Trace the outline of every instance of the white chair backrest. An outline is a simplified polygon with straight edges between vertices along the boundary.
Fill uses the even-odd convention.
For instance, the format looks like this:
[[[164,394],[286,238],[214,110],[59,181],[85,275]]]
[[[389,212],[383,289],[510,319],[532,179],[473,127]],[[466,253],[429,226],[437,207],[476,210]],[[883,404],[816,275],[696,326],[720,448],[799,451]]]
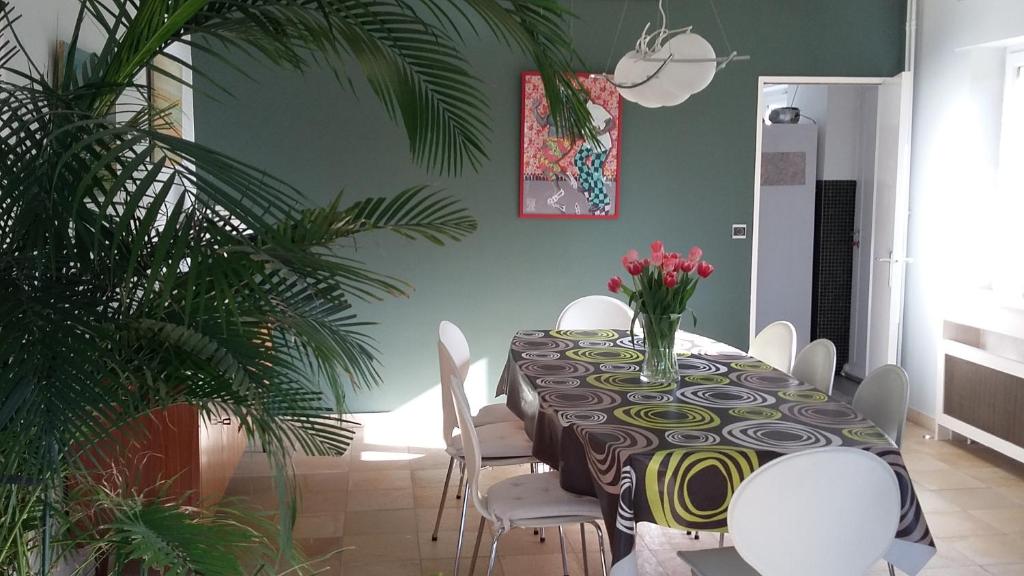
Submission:
[[[453,379],[446,388],[449,393],[454,407],[462,441],[467,480],[467,487],[473,503],[482,516],[493,522],[497,519],[490,513],[486,500],[486,496],[480,489],[480,476],[482,468],[482,461],[478,435],[472,419],[472,415],[466,395],[461,385]]]
[[[786,321],[777,321],[767,326],[757,334],[751,344],[749,352],[751,356],[766,363],[779,370],[789,373],[792,368],[796,344],[796,331],[794,326]]]
[[[728,527],[740,556],[762,576],[862,576],[889,548],[897,531],[900,509],[900,494],[896,476],[888,464],[872,453],[854,448],[831,447],[793,453],[768,463],[742,482],[731,500],[728,511]]]
[[[468,343],[462,331],[454,324],[448,321],[444,321],[439,324],[438,335],[438,349],[443,416],[442,422],[444,439],[447,446],[451,447],[455,429],[459,428],[457,418],[451,394],[446,392],[447,388],[455,383],[462,389],[469,370],[471,356]]]
[[[563,330],[616,329],[621,330],[629,330],[634,312],[626,304],[619,300],[608,296],[600,295],[592,295],[577,299],[564,308],[557,319],[556,328]]]
[[[792,376],[798,380],[812,385],[819,390],[827,394],[831,394],[832,390],[836,365],[836,349],[833,343],[826,339],[818,339],[805,346],[797,355],[792,367]]]
[[[907,374],[901,367],[890,364],[879,367],[868,375],[858,387],[853,399],[853,407],[876,424],[897,446],[901,445],[903,430],[907,415],[909,398],[909,382]]]

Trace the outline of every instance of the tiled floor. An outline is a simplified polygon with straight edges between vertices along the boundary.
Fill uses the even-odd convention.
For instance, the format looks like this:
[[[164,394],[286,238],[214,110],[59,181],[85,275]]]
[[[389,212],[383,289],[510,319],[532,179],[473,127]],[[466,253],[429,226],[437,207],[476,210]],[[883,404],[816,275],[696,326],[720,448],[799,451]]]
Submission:
[[[348,455],[337,459],[297,457],[295,463],[302,498],[294,536],[311,558],[339,551],[321,564],[326,574],[350,576],[386,575],[391,576],[451,574],[460,501],[449,496],[438,542],[430,539],[448,459],[442,450],[431,446],[433,430],[385,415],[367,415],[356,419],[365,423]],[[925,440],[923,428],[910,426],[905,436],[904,454],[939,550],[921,576],[1024,576],[1024,467],[979,445]],[[557,533],[550,531],[544,544],[529,531],[517,530],[501,539],[497,574],[541,576],[562,574]],[[682,533],[642,523],[638,551],[642,575],[689,574],[676,555],[677,550],[717,545],[716,534],[695,542]],[[263,507],[276,508],[267,462],[259,453],[249,453],[243,460],[229,489],[230,494],[248,496]],[[582,574],[579,531],[576,527],[566,529],[572,575]],[[479,516],[471,510],[467,528],[467,548],[471,548]],[[600,573],[592,532],[588,528],[592,575]],[[527,470],[488,471],[490,481]],[[477,565],[476,574],[485,574],[486,558]],[[466,574],[470,552],[466,550],[462,573]],[[427,443],[408,439],[431,436]]]

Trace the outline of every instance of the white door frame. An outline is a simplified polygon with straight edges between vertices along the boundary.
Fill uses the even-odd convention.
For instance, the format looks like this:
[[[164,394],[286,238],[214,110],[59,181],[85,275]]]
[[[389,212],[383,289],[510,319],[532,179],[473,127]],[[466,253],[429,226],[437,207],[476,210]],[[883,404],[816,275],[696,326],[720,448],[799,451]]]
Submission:
[[[878,86],[892,78],[880,77],[836,77],[814,76],[759,76],[757,86],[757,104],[755,117],[756,133],[754,183],[754,202],[751,241],[752,256],[751,260],[749,336],[751,343],[756,333],[756,305],[759,226],[762,140],[764,121],[764,87],[769,84],[833,85],[873,85]]]

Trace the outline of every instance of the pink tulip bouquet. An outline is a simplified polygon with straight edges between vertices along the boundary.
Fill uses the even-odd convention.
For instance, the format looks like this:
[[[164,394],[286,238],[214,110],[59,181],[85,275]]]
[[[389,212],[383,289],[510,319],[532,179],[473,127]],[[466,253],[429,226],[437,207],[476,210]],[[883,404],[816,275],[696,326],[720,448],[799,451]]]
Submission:
[[[702,259],[703,251],[695,245],[685,258],[675,252],[666,252],[661,241],[651,243],[651,255],[642,259],[636,250],[631,250],[622,257],[622,264],[629,274],[632,286],[627,286],[618,275],[608,280],[608,288],[611,292],[624,294],[634,312],[633,325],[639,320],[643,326],[645,345],[647,349],[641,376],[645,381],[662,382],[676,381],[678,377],[674,351],[674,340],[681,316],[685,312],[700,280],[708,278],[714,271],[714,267]]]

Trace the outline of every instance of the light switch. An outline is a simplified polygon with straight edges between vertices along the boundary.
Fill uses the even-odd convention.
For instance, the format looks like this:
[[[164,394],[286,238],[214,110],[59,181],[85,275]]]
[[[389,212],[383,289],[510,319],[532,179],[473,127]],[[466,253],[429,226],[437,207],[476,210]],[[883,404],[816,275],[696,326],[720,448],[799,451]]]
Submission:
[[[747,224],[732,224],[731,229],[732,239],[747,239]]]

